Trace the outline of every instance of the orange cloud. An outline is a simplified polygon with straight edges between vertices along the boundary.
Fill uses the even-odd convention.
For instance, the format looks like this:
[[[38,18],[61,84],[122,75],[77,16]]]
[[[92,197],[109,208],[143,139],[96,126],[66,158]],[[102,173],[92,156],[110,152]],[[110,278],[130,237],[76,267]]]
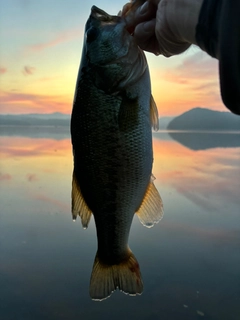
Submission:
[[[32,45],[27,47],[26,50],[28,52],[39,52],[49,48],[54,47],[60,44],[71,41],[75,39],[83,36],[82,28],[79,27],[65,32],[58,35],[53,39],[46,42]]]
[[[0,74],[3,74],[7,72],[7,68],[1,67],[0,68]]]
[[[13,177],[9,174],[4,174],[0,173],[0,181],[6,180],[4,181],[8,180],[11,180],[12,178]]]
[[[173,115],[180,114],[196,106],[207,107],[216,110],[222,111],[226,110],[221,99],[219,83],[218,66],[218,61],[212,58],[202,51],[199,51],[193,55],[185,57],[177,66],[164,68],[159,75],[153,73],[152,82],[152,86],[154,90],[154,97],[159,109],[159,113],[162,115]]]
[[[206,85],[206,82],[211,84],[218,85],[218,61],[212,58],[206,54],[202,52],[198,52],[192,56],[188,57],[176,68],[167,70],[164,75],[164,79],[168,81],[177,83],[182,84],[186,84],[190,85],[194,88],[196,84]]]
[[[36,175],[34,174],[29,174],[27,175],[27,179],[29,182],[33,182],[38,180]]]
[[[37,113],[49,113],[59,111],[59,112],[68,113],[71,111],[71,107],[72,101],[69,97],[58,95],[52,95],[54,96],[49,95],[33,94],[13,92],[6,92],[0,91],[0,105],[1,113]]]
[[[32,75],[33,75],[36,69],[36,68],[28,66],[24,66],[23,71],[22,71],[25,76]]]

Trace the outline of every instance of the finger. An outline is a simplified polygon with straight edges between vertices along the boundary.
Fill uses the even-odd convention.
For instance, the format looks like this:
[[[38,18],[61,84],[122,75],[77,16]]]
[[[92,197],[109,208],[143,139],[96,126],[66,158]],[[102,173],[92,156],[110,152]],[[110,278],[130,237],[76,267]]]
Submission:
[[[140,40],[142,38],[147,38],[152,35],[155,34],[156,19],[154,19],[144,22],[141,23],[136,26],[134,36],[136,37]]]
[[[122,16],[125,16],[131,7],[131,3],[126,3],[123,7],[121,13]]]
[[[134,37],[136,41],[140,48],[146,51],[151,52],[157,55],[159,55],[160,54],[156,37],[155,32],[156,21],[157,20],[153,19],[152,20],[138,24],[135,29],[134,33]]]
[[[127,26],[134,26],[134,27],[138,24],[144,21],[151,20],[149,19],[155,18],[156,14],[156,6],[153,4],[147,1],[145,1],[143,5],[134,10],[127,12],[126,17],[125,15]]]

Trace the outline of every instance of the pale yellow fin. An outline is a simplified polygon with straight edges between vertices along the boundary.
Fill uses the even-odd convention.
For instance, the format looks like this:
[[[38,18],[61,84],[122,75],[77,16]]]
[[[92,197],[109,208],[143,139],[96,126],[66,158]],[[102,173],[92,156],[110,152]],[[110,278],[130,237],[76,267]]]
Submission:
[[[158,110],[156,104],[152,95],[151,94],[150,105],[150,115],[152,127],[153,127],[155,131],[158,131],[159,129],[159,121]]]
[[[92,272],[90,283],[90,295],[93,300],[100,301],[108,298],[117,288],[121,291],[126,294],[133,295],[141,294],[143,290],[143,285],[139,265],[133,253],[129,249],[129,257],[123,261],[118,264],[110,265],[103,264],[100,260],[97,252],[95,259]]]
[[[76,179],[74,172],[73,171],[72,184],[72,215],[74,220],[76,220],[77,216],[79,215],[81,218],[82,225],[85,230],[88,226],[92,213],[90,209],[88,207],[81,193],[81,191]]]
[[[154,177],[152,177],[145,194],[144,198],[140,207],[136,213],[138,216],[141,223],[145,226],[149,228],[154,226],[155,223],[157,223],[162,219],[163,215],[163,205],[162,200],[157,189],[153,183]]]

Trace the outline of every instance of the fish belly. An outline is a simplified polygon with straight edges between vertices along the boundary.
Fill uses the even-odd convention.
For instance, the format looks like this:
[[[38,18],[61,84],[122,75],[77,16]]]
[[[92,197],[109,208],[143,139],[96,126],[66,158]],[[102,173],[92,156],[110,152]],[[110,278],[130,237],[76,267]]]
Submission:
[[[134,214],[140,206],[151,177],[152,163],[152,146],[151,127],[148,114],[140,102],[138,112],[121,117],[121,110],[125,108],[123,99],[119,96],[108,95],[85,81],[78,89],[73,110],[71,127],[74,152],[74,171],[83,196],[94,216],[96,224],[98,240],[98,255],[106,258],[119,259],[126,253],[129,233],[132,220]],[[128,100],[128,108],[132,107]],[[128,109],[123,112],[128,113]]]

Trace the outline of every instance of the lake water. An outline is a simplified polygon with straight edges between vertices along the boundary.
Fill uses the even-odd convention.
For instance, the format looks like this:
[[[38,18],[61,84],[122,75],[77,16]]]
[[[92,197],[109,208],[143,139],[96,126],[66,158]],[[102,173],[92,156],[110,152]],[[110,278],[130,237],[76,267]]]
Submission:
[[[93,218],[88,229],[83,231],[79,218],[74,224],[70,213],[71,198],[72,152],[68,128],[1,128],[0,139],[1,156],[0,169],[0,319],[4,320],[119,319],[137,319],[186,320],[184,319],[240,320],[240,134],[226,133],[174,133],[170,135],[165,132],[154,133],[154,169],[155,183],[163,199],[165,213],[161,222],[151,229],[144,228],[135,216],[133,222],[129,242],[131,248],[139,262],[144,282],[144,291],[141,296],[131,297],[117,291],[107,300],[100,302],[92,301],[89,296],[89,282],[97,245]]]

